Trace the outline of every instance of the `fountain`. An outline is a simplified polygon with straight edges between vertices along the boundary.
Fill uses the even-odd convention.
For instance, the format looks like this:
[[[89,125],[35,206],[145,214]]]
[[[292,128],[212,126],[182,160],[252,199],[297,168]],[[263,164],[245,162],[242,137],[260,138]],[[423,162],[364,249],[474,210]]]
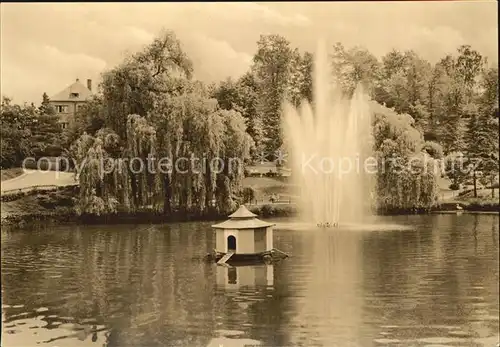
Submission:
[[[284,118],[285,138],[290,147],[293,179],[300,189],[299,209],[304,222],[313,223],[321,227],[337,227],[341,224],[361,223],[371,215],[372,178],[368,170],[376,170],[375,163],[366,159],[371,156],[372,146],[371,113],[369,107],[369,100],[359,85],[351,97],[347,98],[331,82],[332,73],[329,67],[324,47],[320,42],[315,58],[313,85],[313,106],[304,101],[299,109],[288,104],[284,106]]]

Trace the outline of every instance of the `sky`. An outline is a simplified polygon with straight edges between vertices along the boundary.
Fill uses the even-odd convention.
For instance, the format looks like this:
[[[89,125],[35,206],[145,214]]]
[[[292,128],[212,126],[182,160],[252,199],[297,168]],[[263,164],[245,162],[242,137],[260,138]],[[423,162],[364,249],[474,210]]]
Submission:
[[[497,1],[474,1],[404,2],[339,2],[189,3],[2,3],[0,8],[1,20],[0,62],[1,94],[13,98],[15,102],[40,102],[43,92],[54,95],[79,78],[82,82],[92,78],[94,87],[98,82],[101,73],[119,64],[127,52],[135,52],[150,42],[163,28],[173,30],[181,41],[184,49],[193,61],[196,78],[206,82],[215,82],[230,77],[239,77],[249,69],[260,34],[279,34],[285,36],[295,48],[314,52],[319,37],[329,43],[342,42],[346,47],[364,46],[379,58],[392,49],[413,50],[433,63],[448,53],[454,53],[460,44],[469,44],[494,63],[498,62]]]

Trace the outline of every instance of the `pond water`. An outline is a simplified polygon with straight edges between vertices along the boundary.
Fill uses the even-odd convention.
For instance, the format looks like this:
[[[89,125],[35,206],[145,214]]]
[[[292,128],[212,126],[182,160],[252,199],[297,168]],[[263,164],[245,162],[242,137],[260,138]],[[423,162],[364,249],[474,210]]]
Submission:
[[[405,225],[407,230],[364,229],[354,230],[310,230],[294,227],[290,220],[279,220],[273,245],[292,256],[274,266],[228,268],[205,263],[200,259],[215,246],[215,236],[208,223],[187,223],[156,226],[63,226],[47,230],[2,232],[2,346],[215,346],[424,346],[496,346],[499,338],[499,215],[446,214],[427,216],[405,216],[382,219],[381,223]]]

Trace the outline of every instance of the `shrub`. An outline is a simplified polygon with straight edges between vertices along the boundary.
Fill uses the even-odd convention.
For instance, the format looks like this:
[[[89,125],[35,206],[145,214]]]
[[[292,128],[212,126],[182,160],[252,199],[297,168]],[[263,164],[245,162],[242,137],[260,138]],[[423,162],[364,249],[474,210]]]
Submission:
[[[486,200],[478,199],[471,199],[468,204],[465,208],[466,210],[475,211],[493,211],[500,212],[500,204],[498,200],[490,199]]]
[[[437,159],[441,159],[444,157],[443,150],[442,146],[438,143],[433,141],[426,141],[424,144],[422,149],[426,151],[432,158]]]
[[[296,213],[296,207],[292,205],[267,205],[267,204],[260,207],[255,207],[250,210],[261,217],[285,217],[294,216]]]
[[[458,190],[460,189],[460,185],[457,183],[452,183],[449,187],[450,190]]]

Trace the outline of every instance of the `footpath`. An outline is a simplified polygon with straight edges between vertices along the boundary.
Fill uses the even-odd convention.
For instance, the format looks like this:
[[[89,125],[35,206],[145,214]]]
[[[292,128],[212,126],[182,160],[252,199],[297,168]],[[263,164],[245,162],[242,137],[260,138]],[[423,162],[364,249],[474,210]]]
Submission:
[[[1,196],[27,191],[34,189],[39,189],[48,190],[55,189],[58,187],[64,186],[77,185],[78,183],[75,178],[74,173],[70,172],[49,171],[31,170],[25,170],[23,174],[14,178],[1,182]]]

